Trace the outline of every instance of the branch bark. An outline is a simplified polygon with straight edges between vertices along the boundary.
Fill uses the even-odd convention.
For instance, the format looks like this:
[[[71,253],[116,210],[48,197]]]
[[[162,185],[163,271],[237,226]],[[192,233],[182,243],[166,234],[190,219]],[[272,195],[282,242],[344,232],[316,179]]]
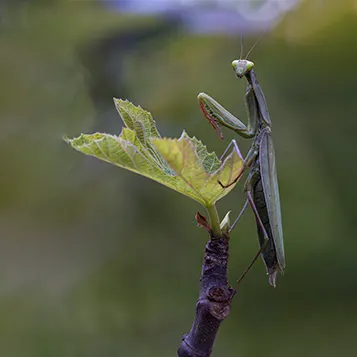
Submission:
[[[189,333],[183,336],[182,342],[178,349],[178,357],[209,357],[211,354],[216,335],[221,323],[230,314],[230,306],[234,291],[231,287],[228,287],[227,270],[229,251],[229,236],[215,237],[211,234],[210,239],[206,246],[200,281],[200,291],[198,300],[196,306],[196,312],[193,324]]]

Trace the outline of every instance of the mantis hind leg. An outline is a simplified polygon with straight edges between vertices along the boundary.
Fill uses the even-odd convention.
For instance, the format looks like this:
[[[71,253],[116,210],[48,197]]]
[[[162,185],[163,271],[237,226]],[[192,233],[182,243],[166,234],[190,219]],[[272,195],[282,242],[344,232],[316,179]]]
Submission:
[[[245,186],[245,191],[247,195],[247,199],[251,207],[256,218],[256,220],[260,227],[263,233],[265,241],[269,240],[269,236],[266,231],[265,227],[260,216],[254,200],[252,192],[253,192],[253,188],[258,179],[260,179],[260,174],[258,170],[254,169],[250,172],[250,173],[246,181]]]
[[[276,278],[278,266],[277,254],[271,230],[271,227],[266,205],[265,195],[262,187],[261,174],[258,168],[254,168],[250,174],[246,182],[245,187],[248,199],[255,215],[258,229],[258,237],[261,250],[261,255],[266,268],[267,273],[269,276],[269,282],[272,286],[276,287]]]
[[[246,208],[248,203],[249,203],[251,207],[256,218],[256,220],[259,225],[260,226],[264,236],[264,242],[261,243],[261,247],[252,260],[241,276],[236,283],[236,289],[237,287],[250,270],[259,257],[263,252],[267,245],[269,241],[269,237],[266,231],[263,223],[260,216],[257,208],[255,204],[252,192],[256,182],[260,179],[260,175],[259,171],[255,168],[253,168],[248,177],[245,184],[245,191],[247,195],[247,199],[242,209],[237,218],[234,222],[230,230],[231,231],[234,227],[242,215]],[[275,285],[275,279],[274,282]]]
[[[231,226],[229,230],[229,232],[231,232],[240,219],[243,214],[244,213],[246,208],[248,204],[248,199],[247,199],[244,204],[244,205],[239,214]]]
[[[261,256],[267,268],[267,272],[269,275],[269,282],[272,286],[276,287],[276,271],[273,257],[272,262],[269,256],[270,255],[266,256],[267,250],[270,251],[271,250],[270,246],[272,241],[269,236],[267,232],[254,199],[255,196],[254,191],[260,179],[260,172],[258,168],[254,167],[251,172],[250,172],[245,184],[244,189],[247,195],[247,199],[241,211],[230,229],[230,232],[239,220],[246,209],[248,202],[252,209],[255,216],[258,227],[260,230],[259,238],[260,248],[249,265],[245,270],[241,276],[237,281],[235,289],[250,270],[258,258]],[[260,237],[262,233],[263,237]]]
[[[245,191],[247,196],[247,200],[246,200],[244,205],[231,227],[230,230],[231,231],[237,223],[243,214],[246,208],[248,203],[249,203],[251,207],[256,218],[256,220],[261,228],[264,236],[265,241],[269,240],[269,237],[267,233],[256,206],[254,200],[252,193],[253,187],[259,178],[260,176],[259,172],[254,169],[250,172],[250,173],[245,183]]]

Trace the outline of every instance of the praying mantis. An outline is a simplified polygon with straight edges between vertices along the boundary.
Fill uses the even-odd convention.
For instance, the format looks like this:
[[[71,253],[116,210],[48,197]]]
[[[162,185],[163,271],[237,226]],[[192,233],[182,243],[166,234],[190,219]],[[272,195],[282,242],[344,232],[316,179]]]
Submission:
[[[223,140],[223,135],[220,127],[224,126],[234,131],[243,138],[253,138],[252,144],[244,160],[244,167],[251,169],[244,185],[244,189],[247,199],[242,210],[233,224],[231,230],[239,219],[249,203],[255,215],[259,242],[261,248],[251,265],[260,254],[265,265],[270,284],[275,287],[277,272],[284,273],[285,259],[280,202],[274,149],[271,134],[271,121],[265,96],[260,86],[253,68],[254,63],[246,59],[233,60],[232,65],[236,75],[239,79],[246,77],[248,84],[245,97],[248,119],[247,126],[211,97],[204,93],[198,94],[198,100],[202,113]],[[222,188],[227,188],[237,181],[241,177],[237,177],[231,182],[224,184],[220,182]],[[238,148],[234,139],[231,143]]]

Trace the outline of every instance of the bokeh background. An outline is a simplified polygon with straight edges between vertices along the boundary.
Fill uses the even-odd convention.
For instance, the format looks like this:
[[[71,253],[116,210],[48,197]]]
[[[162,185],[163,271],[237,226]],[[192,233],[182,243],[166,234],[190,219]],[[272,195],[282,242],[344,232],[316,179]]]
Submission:
[[[239,56],[240,33],[244,35],[245,52],[265,30],[265,35],[250,57],[256,64],[256,72],[269,102],[277,158],[287,262],[286,275],[278,279],[277,290],[269,287],[262,261],[258,262],[239,288],[229,317],[221,327],[213,355],[224,357],[357,356],[357,242],[356,195],[357,169],[357,4],[356,0],[256,1],[176,1],[174,6],[163,9],[166,1],[136,1],[2,0],[0,4],[0,153],[1,157],[0,194],[0,357],[174,356],[182,334],[189,331],[194,315],[202,257],[208,235],[194,223],[195,212],[204,210],[194,202],[154,182],[76,152],[62,141],[62,137],[97,131],[120,133],[122,123],[114,108],[112,96],[126,98],[152,112],[162,135],[178,138],[183,129],[200,139],[219,155],[234,135],[226,130],[224,143],[220,141],[199,111],[195,95],[204,90],[246,122],[243,98],[246,84],[234,77],[230,62]],[[257,250],[256,226],[252,213],[248,210],[232,235],[229,275],[232,282],[239,277]],[[241,183],[218,207],[222,217],[230,208],[236,216],[244,202]],[[236,137],[244,153],[251,142]]]

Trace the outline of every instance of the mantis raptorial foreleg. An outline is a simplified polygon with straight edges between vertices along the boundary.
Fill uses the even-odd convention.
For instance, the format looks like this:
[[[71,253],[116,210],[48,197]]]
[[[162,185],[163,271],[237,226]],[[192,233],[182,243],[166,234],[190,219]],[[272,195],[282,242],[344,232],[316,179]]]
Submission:
[[[205,93],[201,93],[198,95],[198,99],[200,107],[204,116],[218,133],[222,139],[223,137],[220,126],[224,126],[234,131],[244,138],[251,138],[255,136],[258,128],[257,125],[259,122],[259,112],[257,100],[256,100],[252,86],[248,83],[245,99],[248,118],[248,124],[247,126],[236,117],[228,111],[216,101]],[[252,146],[244,160],[245,164],[245,167],[250,167],[258,154],[258,151],[255,146]],[[241,175],[226,185],[220,183],[223,188],[227,188],[237,182]]]
[[[223,137],[220,126],[224,126],[236,132],[241,136],[245,138],[252,138],[256,134],[257,126],[257,118],[258,114],[256,101],[252,87],[248,85],[246,93],[246,106],[248,118],[248,122],[247,126],[210,96],[204,93],[200,93],[198,96],[199,105],[204,116],[209,122],[220,136],[223,140]]]

